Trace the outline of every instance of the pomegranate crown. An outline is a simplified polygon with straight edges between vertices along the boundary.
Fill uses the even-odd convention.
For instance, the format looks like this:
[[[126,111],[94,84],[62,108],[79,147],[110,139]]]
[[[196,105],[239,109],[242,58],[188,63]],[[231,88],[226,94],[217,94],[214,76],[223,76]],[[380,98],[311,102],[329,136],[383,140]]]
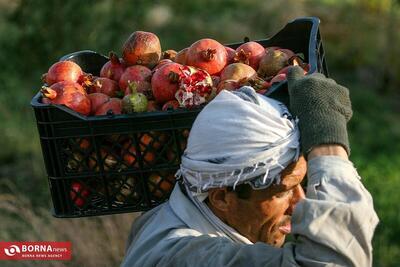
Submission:
[[[109,53],[109,58],[111,63],[114,64],[121,64],[120,60],[118,56],[115,52],[111,51]]]
[[[214,59],[215,55],[217,52],[217,50],[215,49],[208,48],[208,49],[201,52],[203,54],[201,54],[203,58],[204,59],[208,61],[210,61]]]

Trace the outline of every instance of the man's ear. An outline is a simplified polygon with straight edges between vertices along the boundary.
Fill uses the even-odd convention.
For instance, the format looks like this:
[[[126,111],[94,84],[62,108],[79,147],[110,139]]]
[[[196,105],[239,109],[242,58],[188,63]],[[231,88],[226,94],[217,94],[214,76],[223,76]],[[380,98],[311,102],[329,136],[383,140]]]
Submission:
[[[224,188],[214,188],[209,190],[208,195],[208,200],[212,208],[217,210],[220,212],[226,212],[230,210],[230,206],[232,201],[232,193],[234,192],[229,192],[226,187],[222,187]]]

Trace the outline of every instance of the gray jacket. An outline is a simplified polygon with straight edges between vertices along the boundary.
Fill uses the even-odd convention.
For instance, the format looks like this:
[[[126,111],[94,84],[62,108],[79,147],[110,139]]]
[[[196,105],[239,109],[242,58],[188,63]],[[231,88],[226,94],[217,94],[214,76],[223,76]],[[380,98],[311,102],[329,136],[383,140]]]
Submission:
[[[260,242],[249,245],[236,243],[216,232],[215,228],[206,220],[192,203],[181,191],[179,185],[175,187],[169,201],[144,214],[134,223],[128,241],[128,246],[125,258],[121,266],[125,267],[138,266],[219,266],[269,266],[273,267],[288,266],[356,266],[365,267],[372,266],[372,250],[371,241],[374,230],[379,220],[374,210],[371,196],[362,184],[356,171],[351,162],[335,156],[321,156],[308,161],[308,173],[307,198],[297,204],[292,217],[292,232],[297,237],[294,242],[288,242],[281,248],[276,248]]]

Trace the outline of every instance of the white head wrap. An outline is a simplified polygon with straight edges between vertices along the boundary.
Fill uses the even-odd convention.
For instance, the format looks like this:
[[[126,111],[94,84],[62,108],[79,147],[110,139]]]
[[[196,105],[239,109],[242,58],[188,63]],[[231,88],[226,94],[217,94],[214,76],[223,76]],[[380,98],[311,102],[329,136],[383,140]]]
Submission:
[[[234,186],[247,182],[254,188],[265,188],[274,182],[278,183],[280,179],[279,173],[299,156],[299,133],[296,122],[291,116],[286,106],[275,100],[256,93],[252,87],[242,87],[239,91],[233,92],[224,90],[201,111],[193,124],[188,141],[187,147],[182,157],[180,169],[176,175],[182,175],[185,183],[190,190],[198,193],[205,192],[212,188],[227,186]]]

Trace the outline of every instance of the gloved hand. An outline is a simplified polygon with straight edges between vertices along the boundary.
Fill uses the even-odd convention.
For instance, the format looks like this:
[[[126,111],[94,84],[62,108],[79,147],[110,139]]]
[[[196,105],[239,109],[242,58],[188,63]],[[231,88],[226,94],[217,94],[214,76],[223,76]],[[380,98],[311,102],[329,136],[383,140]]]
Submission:
[[[337,84],[334,80],[327,78],[322,74],[316,73],[310,75],[304,76],[303,71],[298,65],[290,69],[287,77],[290,102],[290,109],[293,115],[297,116],[299,120],[299,126],[303,153],[308,154],[314,146],[325,144],[338,144],[343,146],[346,150],[349,155],[350,151],[346,124],[352,116],[352,112],[348,89],[342,86]]]

